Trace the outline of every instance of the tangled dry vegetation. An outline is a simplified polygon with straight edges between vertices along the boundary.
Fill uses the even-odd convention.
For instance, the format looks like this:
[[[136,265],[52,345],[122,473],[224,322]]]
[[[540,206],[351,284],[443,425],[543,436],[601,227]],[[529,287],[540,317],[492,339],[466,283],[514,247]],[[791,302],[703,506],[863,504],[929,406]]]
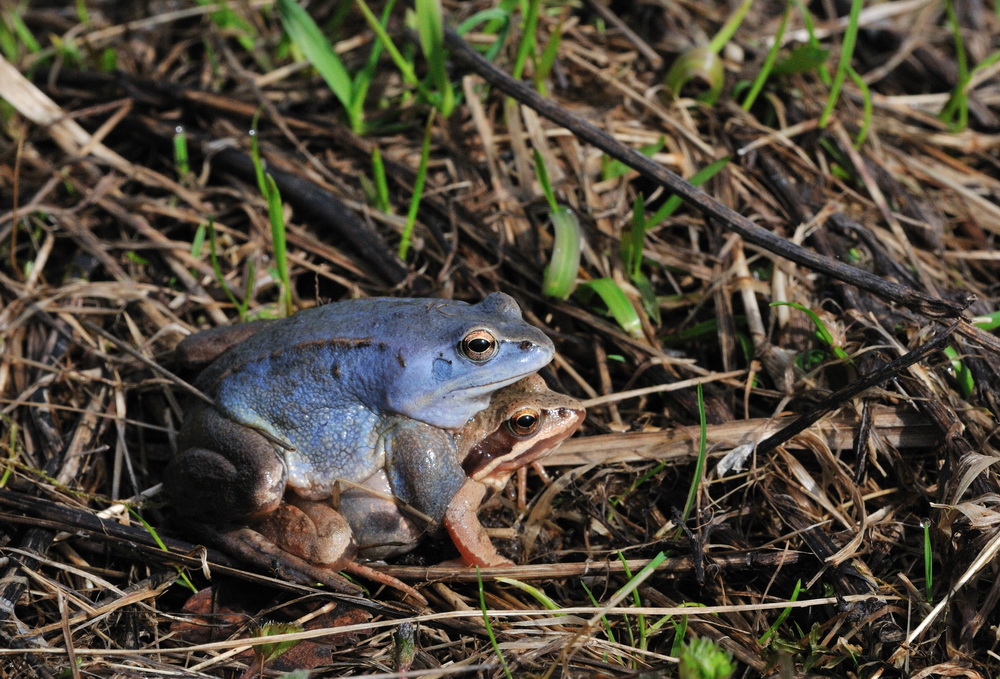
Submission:
[[[772,74],[749,112],[740,107],[780,25],[782,7],[758,1],[723,51],[726,81],[715,105],[699,103],[697,81],[673,98],[663,88],[664,70],[687,48],[706,44],[730,14],[720,3],[541,3],[535,53],[561,35],[542,103],[502,79],[513,70],[522,34],[518,17],[492,73],[452,44],[448,67],[461,101],[450,118],[436,114],[383,54],[364,105],[365,135],[353,134],[328,86],[289,50],[273,3],[8,3],[4,7],[0,157],[0,447],[0,675],[7,677],[256,676],[262,659],[247,647],[260,635],[298,629],[306,640],[262,667],[268,677],[299,666],[326,677],[430,669],[428,676],[503,676],[501,656],[515,676],[674,676],[680,640],[710,638],[734,656],[737,676],[997,677],[998,525],[997,427],[1000,341],[974,319],[998,311],[1000,208],[1000,87],[995,64],[972,78],[965,129],[951,129],[937,118],[962,74],[943,2],[903,0],[865,7],[852,64],[870,93],[849,77],[826,126],[818,125],[829,90],[818,65]],[[451,548],[435,540],[382,569],[419,589],[430,605],[418,610],[394,590],[372,587],[361,601],[247,571],[232,559],[190,543],[156,495],[185,401],[169,352],[190,331],[237,321],[236,299],[252,317],[281,314],[269,213],[255,181],[248,131],[258,111],[257,140],[284,198],[292,295],[298,308],[357,295],[437,296],[476,300],[491,290],[507,290],[556,342],[558,358],[542,373],[551,387],[588,401],[585,427],[546,463],[549,479],[531,475],[523,501],[495,499],[482,513],[500,548],[522,566],[483,571],[486,628],[475,574],[437,565]],[[574,210],[585,240],[578,292],[564,302],[541,295],[541,276],[552,243],[547,204],[536,178],[534,150],[546,165],[558,201]],[[635,196],[655,213],[669,193],[661,167],[687,178],[725,156],[730,161],[687,203],[645,233],[639,277],[622,263],[621,241],[632,237]],[[364,69],[374,39],[353,3],[305,3],[352,73]],[[970,0],[955,5],[968,64],[979,64],[1000,46],[995,8]],[[844,33],[846,4],[813,5],[816,37],[833,72]],[[404,262],[395,254],[415,185],[427,119],[431,154],[411,252]],[[630,335],[608,314],[594,280],[623,291],[642,319]],[[389,212],[374,206],[372,150],[384,159]],[[778,62],[806,41],[801,11],[792,11]],[[397,6],[387,29],[406,56],[417,54]],[[447,22],[454,26],[491,2],[445,2]],[[189,169],[175,159],[173,141],[179,128],[188,142]],[[494,39],[480,23],[466,39],[482,48]],[[542,598],[496,575],[529,583],[559,610],[545,611]],[[200,239],[214,224],[216,264]],[[685,499],[694,484],[695,510],[684,520]],[[626,150],[651,146],[653,163]],[[543,61],[528,59],[525,84]]]

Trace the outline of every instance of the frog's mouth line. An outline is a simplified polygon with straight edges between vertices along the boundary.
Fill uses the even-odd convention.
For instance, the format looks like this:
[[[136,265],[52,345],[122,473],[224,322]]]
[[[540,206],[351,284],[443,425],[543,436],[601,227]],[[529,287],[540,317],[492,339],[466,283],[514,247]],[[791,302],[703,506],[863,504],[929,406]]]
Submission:
[[[501,380],[453,390],[453,393],[460,393],[464,394],[482,392],[490,393],[506,386],[508,386],[530,375],[538,372],[538,370],[531,370],[520,374]]]

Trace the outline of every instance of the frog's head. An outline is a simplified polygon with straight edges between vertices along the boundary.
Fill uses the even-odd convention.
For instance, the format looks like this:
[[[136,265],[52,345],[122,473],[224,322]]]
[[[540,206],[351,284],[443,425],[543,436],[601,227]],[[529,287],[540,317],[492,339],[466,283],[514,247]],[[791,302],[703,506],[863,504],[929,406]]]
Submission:
[[[465,425],[471,417],[488,406],[494,392],[538,371],[552,359],[554,348],[552,341],[538,329],[523,321],[517,301],[503,293],[492,293],[476,305],[436,300],[429,302],[413,337],[414,342],[396,356],[403,371],[395,379],[388,396],[390,408],[398,413],[441,428],[457,429]]]
[[[580,402],[569,396],[550,390],[540,376],[532,375],[496,393],[487,409],[478,414],[454,436],[458,446],[463,468],[469,477],[499,491],[513,472],[532,463],[549,454],[566,438],[573,434],[583,421],[586,413]]]

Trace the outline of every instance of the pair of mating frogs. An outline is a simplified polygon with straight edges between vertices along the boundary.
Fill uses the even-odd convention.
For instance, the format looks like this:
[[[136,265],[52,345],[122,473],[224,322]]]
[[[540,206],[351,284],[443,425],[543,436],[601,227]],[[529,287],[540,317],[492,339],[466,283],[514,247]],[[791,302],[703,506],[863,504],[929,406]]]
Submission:
[[[443,525],[467,566],[509,564],[495,549],[475,514],[489,491],[501,489],[514,471],[538,460],[576,430],[586,414],[578,401],[550,390],[536,373],[553,358],[554,344],[539,330],[523,321],[515,299],[495,292],[476,305],[451,300],[374,298],[344,301],[306,310],[283,320],[258,322],[206,331],[184,339],[177,351],[189,363],[212,361],[195,383],[214,404],[196,400],[185,415],[176,454],[165,472],[164,487],[169,500],[183,517],[209,527],[216,539],[243,556],[264,553],[271,567],[286,559],[333,570],[352,569],[354,557],[379,559],[409,551],[428,530]]]

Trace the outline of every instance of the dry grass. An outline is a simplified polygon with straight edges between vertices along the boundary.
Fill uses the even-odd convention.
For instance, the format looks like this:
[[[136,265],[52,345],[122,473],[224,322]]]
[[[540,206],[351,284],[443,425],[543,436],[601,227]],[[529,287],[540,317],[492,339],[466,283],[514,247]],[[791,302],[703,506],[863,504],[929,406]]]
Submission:
[[[728,154],[733,159],[705,191],[793,249],[852,262],[878,279],[787,260],[715,209],[682,208],[646,236],[644,258],[663,319],[634,338],[621,330],[594,299],[545,299],[538,290],[551,238],[530,150],[542,153],[560,200],[579,216],[587,239],[580,279],[612,278],[641,307],[618,253],[636,193],[662,200],[655,175],[602,177],[602,152],[533,109],[508,100],[456,59],[453,75],[466,99],[450,120],[435,120],[428,185],[409,262],[394,256],[415,176],[426,109],[386,60],[369,96],[368,118],[382,125],[364,138],[347,133],[327,86],[280,50],[281,28],[268,2],[229,3],[244,26],[226,26],[195,4],[101,3],[82,24],[69,2],[27,10],[23,20],[47,50],[0,63],[0,275],[0,471],[0,677],[254,676],[260,667],[249,648],[263,620],[295,621],[305,642],[265,666],[265,676],[295,667],[319,668],[314,676],[381,675],[409,666],[421,676],[504,676],[482,620],[475,574],[436,565],[449,546],[431,542],[383,570],[418,588],[431,603],[418,611],[393,590],[372,589],[362,601],[244,571],[232,559],[187,543],[156,495],[186,396],[169,353],[180,338],[197,329],[237,320],[204,248],[192,255],[196,229],[214,220],[221,278],[257,315],[278,313],[268,212],[246,163],[251,117],[262,110],[258,137],[270,167],[284,173],[290,268],[298,308],[363,294],[478,298],[493,290],[507,290],[556,341],[559,357],[543,374],[552,387],[590,401],[584,430],[550,459],[547,479],[531,478],[524,508],[506,498],[482,511],[501,549],[523,566],[482,571],[484,599],[501,653],[515,676],[671,676],[679,638],[713,638],[737,658],[737,676],[997,676],[998,400],[1000,341],[969,321],[997,309],[1000,296],[1000,91],[994,68],[975,83],[968,129],[952,133],[936,117],[956,79],[954,44],[940,3],[899,1],[867,8],[854,67],[871,86],[874,115],[863,146],[853,148],[862,114],[862,94],[849,80],[827,129],[816,126],[828,91],[815,71],[773,78],[750,113],[740,110],[734,84],[757,75],[781,11],[758,3],[726,51],[726,88],[715,106],[664,96],[662,70],[686,47],[707,41],[728,14],[722,7],[647,2],[547,9],[539,18],[539,43],[560,28],[565,32],[548,88],[557,113],[588,121],[629,148],[665,141],[653,160],[684,177]],[[970,64],[1000,48],[994,10],[973,0],[959,8]],[[704,389],[708,459],[693,516],[679,526],[699,447],[697,383]],[[373,147],[385,157],[394,214],[370,208],[358,177],[370,177]],[[350,68],[362,67],[372,40],[349,11],[336,46]],[[178,177],[170,140],[180,126],[190,140],[191,172]],[[837,359],[804,313],[773,301],[792,301],[816,312],[846,358]],[[834,65],[843,24],[820,21],[817,27]],[[952,347],[974,382],[964,392],[941,343]],[[530,593],[494,576],[531,582],[559,608],[547,611]],[[785,440],[767,439],[801,416],[820,421]],[[491,3],[445,3],[454,24]],[[861,380],[905,355],[917,360],[871,384]],[[141,513],[170,547],[161,551],[127,507]],[[931,599],[926,599],[925,528],[933,560]],[[519,34],[495,64],[509,73]],[[57,36],[76,45],[78,63],[55,48]],[[177,580],[179,565],[201,592],[195,596]],[[121,72],[98,72],[110,49]],[[654,569],[633,577],[661,552],[668,556]]]

